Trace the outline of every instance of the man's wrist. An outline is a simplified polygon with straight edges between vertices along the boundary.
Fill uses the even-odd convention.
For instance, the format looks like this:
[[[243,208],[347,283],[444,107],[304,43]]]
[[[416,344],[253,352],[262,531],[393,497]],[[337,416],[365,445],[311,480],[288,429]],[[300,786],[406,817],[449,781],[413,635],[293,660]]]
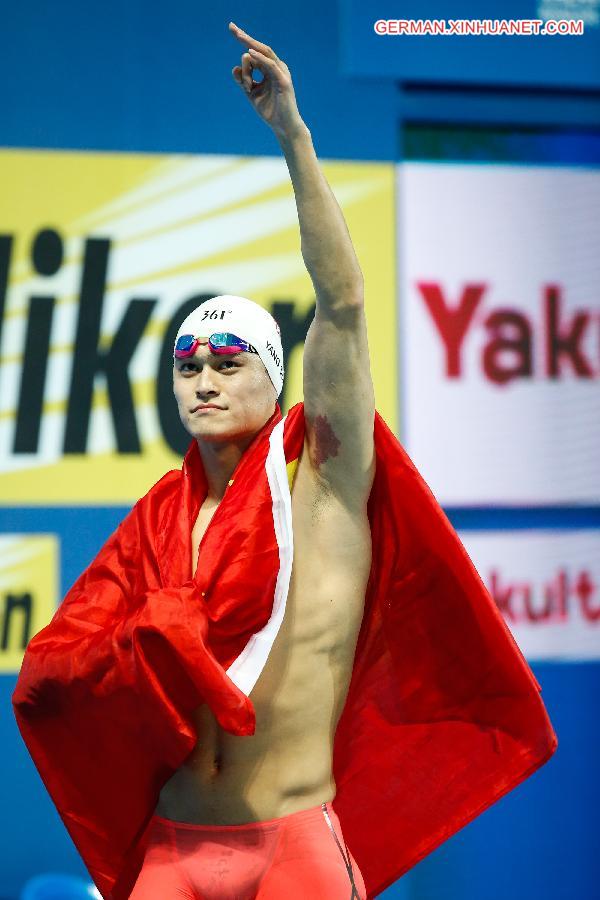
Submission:
[[[284,153],[287,149],[291,149],[295,144],[307,142],[312,142],[312,137],[310,131],[302,119],[297,125],[284,131],[278,131],[274,130],[275,135]]]

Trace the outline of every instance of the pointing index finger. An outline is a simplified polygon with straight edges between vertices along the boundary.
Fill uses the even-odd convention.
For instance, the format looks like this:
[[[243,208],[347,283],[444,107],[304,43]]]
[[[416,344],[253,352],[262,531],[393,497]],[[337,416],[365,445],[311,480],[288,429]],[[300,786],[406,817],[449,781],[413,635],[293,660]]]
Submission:
[[[276,59],[276,55],[272,49],[267,45],[251,37],[248,33],[244,31],[232,22],[229,23],[229,28],[233,35],[242,43],[246,46],[254,48],[270,58]]]

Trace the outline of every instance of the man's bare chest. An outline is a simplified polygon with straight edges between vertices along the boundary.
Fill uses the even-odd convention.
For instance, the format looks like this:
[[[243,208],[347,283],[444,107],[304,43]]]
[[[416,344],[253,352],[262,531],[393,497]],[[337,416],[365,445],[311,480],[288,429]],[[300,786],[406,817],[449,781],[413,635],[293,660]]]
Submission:
[[[342,711],[352,671],[357,638],[363,616],[365,591],[370,567],[371,538],[367,516],[350,512],[332,497],[322,494],[310,475],[298,465],[292,491],[293,564],[284,617],[267,660],[251,694],[256,716],[256,732],[251,739],[228,734],[219,727],[212,713],[204,704],[194,712],[197,730],[202,739],[171,785],[174,792],[181,780],[183,795],[190,795],[190,783],[185,779],[192,773],[194,791],[216,791],[221,781],[227,797],[253,785],[259,771],[264,771],[269,788],[259,779],[255,790],[270,791],[276,782],[284,794],[318,788],[321,793],[331,788],[331,750],[336,724]],[[200,509],[192,530],[193,568],[202,564],[201,540],[216,510]],[[171,814],[182,816],[183,806],[175,806]],[[265,807],[265,818],[279,813]],[[202,792],[200,800],[205,815],[206,796]],[[283,757],[286,761],[284,783],[281,774]],[[167,784],[162,796],[171,795]],[[215,782],[215,771],[219,771],[219,782]],[[280,773],[275,778],[271,765]]]
[[[214,503],[206,504],[206,501],[200,508],[193,526],[191,536],[191,577],[194,578],[198,565],[200,544],[213,516],[218,508]]]

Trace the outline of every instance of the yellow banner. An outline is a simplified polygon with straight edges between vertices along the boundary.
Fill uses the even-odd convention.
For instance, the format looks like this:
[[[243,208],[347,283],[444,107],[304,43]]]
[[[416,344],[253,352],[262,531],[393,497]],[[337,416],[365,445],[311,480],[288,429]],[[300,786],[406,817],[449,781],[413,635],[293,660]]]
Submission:
[[[56,536],[48,534],[37,535],[21,534],[0,535],[0,581],[3,613],[2,617],[5,640],[0,657],[0,673],[7,674],[17,672],[22,662],[24,648],[32,636],[46,626],[53,616],[59,601],[59,542]]]
[[[287,377],[280,401],[283,412],[302,398],[302,347],[314,310],[314,292],[301,255],[297,210],[284,158],[261,157],[107,154],[71,152],[0,151],[0,503],[5,505],[90,504],[133,504],[169,469],[178,468],[189,440],[179,420],[171,383],[173,337],[180,320],[203,299],[225,292],[249,297],[269,309],[281,326]],[[343,210],[365,277],[370,352],[378,412],[396,429],[396,338],[394,170],[392,163],[322,162],[323,170]]]

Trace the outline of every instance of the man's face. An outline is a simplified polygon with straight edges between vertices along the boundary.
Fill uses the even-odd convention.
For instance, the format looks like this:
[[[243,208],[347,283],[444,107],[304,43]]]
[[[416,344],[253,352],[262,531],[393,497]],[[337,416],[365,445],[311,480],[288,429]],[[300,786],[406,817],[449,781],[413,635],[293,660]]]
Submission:
[[[274,412],[277,399],[275,389],[259,356],[245,351],[225,355],[213,354],[207,344],[200,344],[194,356],[174,360],[173,373],[173,389],[178,404],[180,419],[189,434],[199,440],[217,442],[247,438],[257,433]],[[217,408],[195,408],[203,404],[214,404]]]

